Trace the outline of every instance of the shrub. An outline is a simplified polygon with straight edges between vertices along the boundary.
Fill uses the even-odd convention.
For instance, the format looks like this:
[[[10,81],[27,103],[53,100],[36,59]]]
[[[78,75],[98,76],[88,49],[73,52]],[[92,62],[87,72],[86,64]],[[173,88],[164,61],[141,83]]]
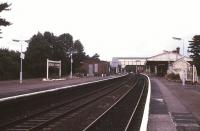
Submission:
[[[180,80],[180,78],[179,74],[169,73],[171,74],[167,74],[166,77],[171,80]]]

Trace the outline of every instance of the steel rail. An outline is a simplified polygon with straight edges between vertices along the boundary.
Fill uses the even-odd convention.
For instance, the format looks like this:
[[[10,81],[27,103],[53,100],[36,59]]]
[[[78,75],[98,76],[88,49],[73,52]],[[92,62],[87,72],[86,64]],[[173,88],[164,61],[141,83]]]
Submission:
[[[133,84],[135,85],[131,86],[133,87],[129,89],[124,95],[120,97],[121,98],[117,100],[119,101],[117,101],[109,108],[96,119],[90,124],[85,128],[84,127],[83,131],[87,131],[88,130],[96,123],[105,115],[111,110],[121,101],[135,88],[139,81],[137,79],[137,82]]]
[[[72,109],[65,112],[61,114],[57,113],[60,114],[56,116],[52,116],[52,118],[46,121],[42,121],[44,122],[41,121],[43,123],[38,123],[37,126],[34,127],[28,130],[34,130],[42,127],[46,124],[50,123],[50,122],[54,121],[54,120],[59,118],[66,114],[76,110],[87,105],[88,104],[99,99],[105,95],[108,94],[111,92],[112,92],[112,90],[110,91],[109,92],[104,94],[104,95],[100,95],[99,97],[89,101],[85,103],[83,103],[83,104],[73,108]],[[127,82],[128,82],[128,80],[126,81],[125,82],[120,84],[119,86],[118,84],[118,87],[122,85]],[[97,93],[95,92],[100,92],[98,91],[100,90],[96,91],[92,93],[89,94],[91,95]],[[77,98],[73,101],[77,101],[79,99]],[[80,97],[78,98],[80,99],[84,98],[82,97],[84,96]],[[87,97],[90,95],[85,95],[85,97]],[[24,119],[28,121],[29,118]],[[35,117],[36,115],[35,116],[31,116],[31,117]],[[116,88],[113,89],[114,92],[114,89],[118,89]],[[21,122],[24,120],[19,121]],[[15,124],[14,128],[16,126]],[[106,87],[108,88],[107,85]],[[101,90],[103,90],[102,88]],[[7,129],[9,129],[8,127]],[[55,110],[55,107],[54,108]]]
[[[90,92],[86,94],[84,94],[80,96],[74,98],[70,100],[54,104],[53,108],[52,105],[49,109],[49,107],[43,109],[39,111],[25,116],[25,117],[17,119],[14,120],[6,123],[2,125],[0,125],[0,128],[10,127],[8,126],[13,125],[16,123],[20,123],[19,122],[23,121],[32,117],[36,117],[34,116],[39,115],[46,112],[62,106],[68,104],[69,104],[76,101],[77,100],[81,99],[88,96],[92,95],[100,91],[113,86],[114,85],[118,83],[111,83],[111,84],[104,86],[106,87],[100,88],[98,89]],[[117,82],[120,83],[120,81]]]
[[[42,123],[41,124],[30,129],[29,131],[32,131],[37,130],[43,127],[51,122],[56,120],[62,117],[63,116],[73,112],[86,106],[89,105],[89,104],[94,102],[100,99],[102,99],[102,97],[103,97],[120,88],[114,88],[113,90],[106,92],[106,93],[99,96],[95,98],[91,99],[85,103],[81,103],[81,104],[70,109],[70,110],[63,113],[57,116]],[[123,84],[122,82],[119,86],[119,87],[125,83],[126,83],[125,81]]]
[[[141,94],[140,95],[136,105],[133,111],[129,120],[125,129],[125,131],[128,131],[131,124],[131,120],[132,121],[137,109],[138,109],[138,106],[141,101],[142,97],[144,93],[145,85],[146,87],[146,83],[144,80],[144,85],[143,85]]]

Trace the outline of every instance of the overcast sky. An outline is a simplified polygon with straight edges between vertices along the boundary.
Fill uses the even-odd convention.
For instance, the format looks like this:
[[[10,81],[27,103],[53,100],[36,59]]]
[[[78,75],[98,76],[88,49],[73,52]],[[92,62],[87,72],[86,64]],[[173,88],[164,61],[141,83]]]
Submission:
[[[172,37],[179,37],[184,39],[185,49],[186,50],[189,40],[195,35],[200,35],[200,7],[199,9],[200,1],[198,0],[1,0],[1,2],[7,2],[12,4],[11,11],[4,12],[0,14],[2,18],[5,18],[14,24],[7,27],[3,27],[3,35],[2,33],[3,39],[0,39],[0,47],[18,50],[21,46],[11,41],[14,39],[29,39],[38,32],[42,32],[49,31],[57,35],[64,33],[70,33],[74,38],[74,40],[79,39],[82,43],[87,54],[92,55],[95,53],[99,54],[101,59],[106,60],[110,60],[114,57],[124,56],[131,57],[140,57],[156,55],[164,50],[172,50],[179,46],[182,48],[182,41],[173,40]]]

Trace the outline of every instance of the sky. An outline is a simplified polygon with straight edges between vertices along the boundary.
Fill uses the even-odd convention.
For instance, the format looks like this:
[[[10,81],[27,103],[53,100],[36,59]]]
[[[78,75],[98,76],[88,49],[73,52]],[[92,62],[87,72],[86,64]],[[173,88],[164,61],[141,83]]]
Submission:
[[[187,54],[188,41],[190,41],[194,35],[200,35],[200,18],[199,16],[200,10],[199,6],[200,2],[199,0],[1,0],[1,2],[6,2],[11,3],[11,10],[0,13],[0,16],[13,23],[12,26],[2,27],[2,39],[0,39],[0,48],[8,48],[14,50],[20,50],[20,44],[12,41],[12,39],[26,40],[31,38],[35,34],[39,32],[44,33],[46,30],[58,35],[65,33],[70,33],[76,41],[78,38],[83,44],[86,54],[91,56],[97,53],[99,54],[101,59],[110,61],[114,57],[148,57],[156,55],[163,52],[163,50],[173,50],[179,46],[182,53],[183,43],[185,48],[185,54]],[[182,38],[182,41],[173,40],[172,37]],[[27,44],[23,42],[23,50],[25,51]]]

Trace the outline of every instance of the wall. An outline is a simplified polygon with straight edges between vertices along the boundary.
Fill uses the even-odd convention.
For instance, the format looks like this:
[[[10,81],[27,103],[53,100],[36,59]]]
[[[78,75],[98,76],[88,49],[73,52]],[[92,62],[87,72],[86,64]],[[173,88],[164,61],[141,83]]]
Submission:
[[[105,61],[102,61],[94,59],[88,59],[90,60],[86,60],[82,62],[81,70],[85,70],[85,75],[90,76],[102,76],[102,74],[105,75],[109,75],[110,73],[110,63]]]

